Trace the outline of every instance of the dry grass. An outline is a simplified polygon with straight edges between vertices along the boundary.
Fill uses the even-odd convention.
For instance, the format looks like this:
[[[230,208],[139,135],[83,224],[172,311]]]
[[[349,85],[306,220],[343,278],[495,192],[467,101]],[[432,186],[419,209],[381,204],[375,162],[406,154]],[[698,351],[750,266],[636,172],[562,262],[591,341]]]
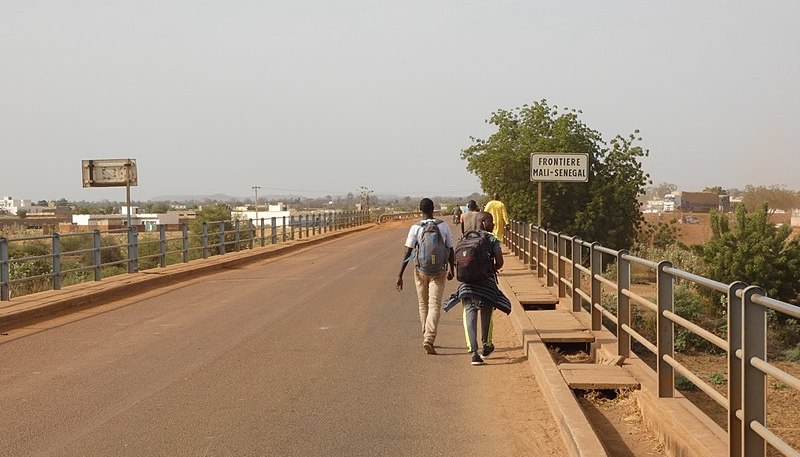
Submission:
[[[632,390],[603,391],[591,390],[582,392],[580,399],[584,409],[593,408],[597,413],[601,414],[610,426],[614,428],[627,448],[627,455],[646,456],[665,455],[664,447],[656,435],[645,426],[637,400]],[[602,430],[598,430],[598,434],[603,440],[603,435],[608,435]],[[612,445],[607,442],[603,445]]]

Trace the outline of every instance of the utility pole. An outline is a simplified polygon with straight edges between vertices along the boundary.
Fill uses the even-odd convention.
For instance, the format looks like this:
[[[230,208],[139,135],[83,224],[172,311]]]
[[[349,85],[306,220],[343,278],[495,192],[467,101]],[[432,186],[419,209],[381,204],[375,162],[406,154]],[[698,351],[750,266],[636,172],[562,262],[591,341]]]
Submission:
[[[251,189],[253,189],[255,193],[255,216],[256,224],[261,224],[259,223],[258,214],[258,190],[262,187],[258,186],[252,186]]]

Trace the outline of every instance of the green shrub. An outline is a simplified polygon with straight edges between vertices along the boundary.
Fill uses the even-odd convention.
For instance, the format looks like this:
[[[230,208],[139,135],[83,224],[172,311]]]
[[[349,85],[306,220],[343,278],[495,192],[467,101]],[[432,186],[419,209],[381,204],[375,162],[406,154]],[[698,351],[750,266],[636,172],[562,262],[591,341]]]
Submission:
[[[714,372],[710,374],[709,375],[709,379],[712,385],[719,386],[726,385],[727,383],[727,379],[723,373],[719,372]]]
[[[792,362],[800,362],[800,345],[793,346],[795,347],[788,348],[784,350],[782,356],[784,360]]]

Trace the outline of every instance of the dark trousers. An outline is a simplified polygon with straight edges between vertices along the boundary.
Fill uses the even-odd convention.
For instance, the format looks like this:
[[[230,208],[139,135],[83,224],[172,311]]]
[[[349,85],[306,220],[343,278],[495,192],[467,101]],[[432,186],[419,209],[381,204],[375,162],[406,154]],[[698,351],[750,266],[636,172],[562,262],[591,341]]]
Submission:
[[[465,329],[466,342],[470,353],[480,350],[477,341],[477,328],[478,314],[480,314],[481,328],[481,338],[482,346],[488,346],[492,344],[492,324],[491,319],[493,308],[490,304],[483,304],[480,299],[474,298],[463,298],[462,302],[464,309],[463,321]]]

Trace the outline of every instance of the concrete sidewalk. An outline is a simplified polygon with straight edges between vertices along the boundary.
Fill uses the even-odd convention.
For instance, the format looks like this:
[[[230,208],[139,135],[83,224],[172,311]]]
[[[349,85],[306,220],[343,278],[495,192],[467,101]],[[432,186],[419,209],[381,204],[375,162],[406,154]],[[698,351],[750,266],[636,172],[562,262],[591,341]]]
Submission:
[[[117,275],[97,281],[82,283],[65,287],[59,290],[51,290],[22,296],[6,301],[0,301],[0,332],[5,332],[32,324],[42,320],[64,315],[144,293],[168,285],[216,272],[220,270],[287,254],[358,232],[375,227],[375,223],[360,226],[265,246],[192,261],[134,273]]]

